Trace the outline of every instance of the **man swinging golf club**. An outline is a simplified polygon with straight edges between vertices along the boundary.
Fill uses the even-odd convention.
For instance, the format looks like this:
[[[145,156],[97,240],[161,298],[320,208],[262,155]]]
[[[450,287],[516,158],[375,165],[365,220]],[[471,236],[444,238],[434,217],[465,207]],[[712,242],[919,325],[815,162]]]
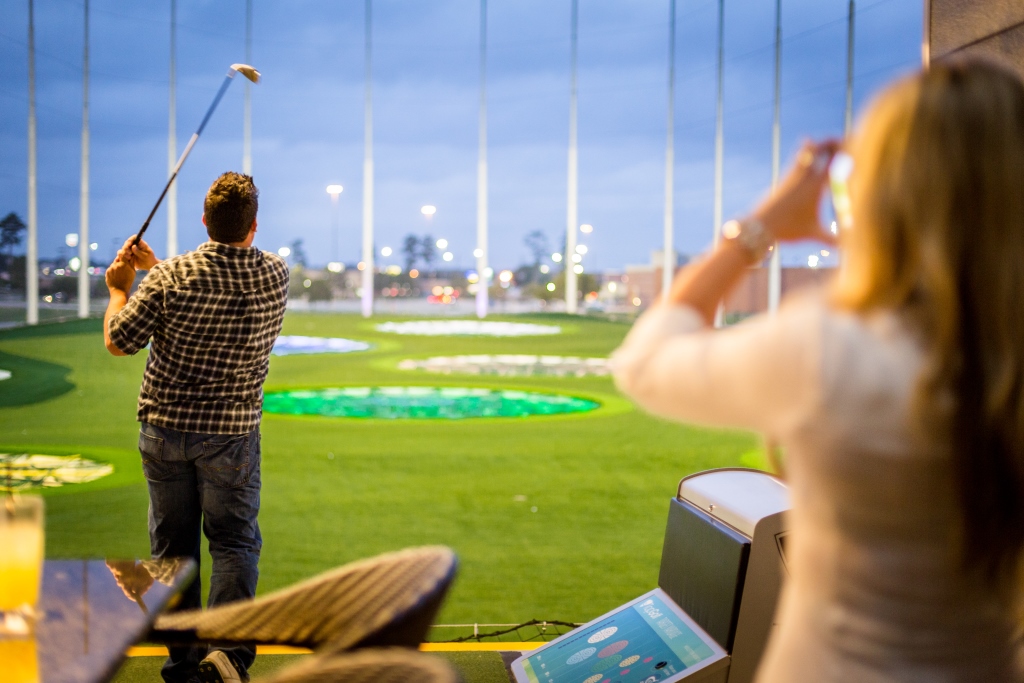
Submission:
[[[257,521],[260,499],[262,386],[268,372],[270,352],[282,326],[289,280],[288,265],[278,256],[252,247],[257,228],[258,192],[250,177],[228,171],[214,182],[205,197],[203,219],[210,239],[193,252],[159,261],[144,240],[129,239],[105,274],[111,298],[104,319],[105,347],[115,356],[132,355],[151,343],[138,403],[139,448],[150,495],[149,524],[152,557],[191,557],[199,563],[201,531],[206,534],[213,562],[208,607],[255,596],[262,539]],[[161,673],[167,683],[248,681],[247,671],[255,657],[254,645],[208,650],[205,646],[173,647]],[[201,587],[198,578],[184,593],[177,610],[201,607]],[[129,294],[137,269],[149,271],[134,294]]]

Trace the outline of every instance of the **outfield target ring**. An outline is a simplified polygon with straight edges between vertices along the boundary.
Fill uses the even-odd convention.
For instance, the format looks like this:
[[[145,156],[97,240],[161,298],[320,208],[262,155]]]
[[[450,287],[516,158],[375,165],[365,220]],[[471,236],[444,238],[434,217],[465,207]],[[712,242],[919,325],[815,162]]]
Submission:
[[[31,489],[60,487],[65,485],[91,482],[113,473],[113,465],[94,461],[77,455],[62,456],[24,453],[20,454],[0,453],[0,492],[26,491]]]
[[[418,386],[374,387],[368,386],[270,392],[264,396],[264,412],[274,414],[359,418],[398,419],[453,419],[503,417],[525,417],[589,412],[599,407],[597,402],[582,398],[559,394],[473,387],[422,387]]]
[[[386,322],[376,326],[377,331],[402,335],[423,336],[477,336],[500,337],[539,336],[561,334],[560,326],[527,323],[469,320],[421,320],[402,322]]]
[[[446,356],[423,359],[409,359],[401,361],[398,366],[401,370],[418,370],[441,374],[459,374],[513,376],[557,376],[561,377],[608,376],[610,372],[607,358],[589,358],[543,355],[505,354],[494,355],[479,354],[479,355]]]
[[[372,346],[365,342],[341,338],[317,337],[292,335],[277,337],[271,354],[279,356],[307,354],[346,353],[369,350]]]

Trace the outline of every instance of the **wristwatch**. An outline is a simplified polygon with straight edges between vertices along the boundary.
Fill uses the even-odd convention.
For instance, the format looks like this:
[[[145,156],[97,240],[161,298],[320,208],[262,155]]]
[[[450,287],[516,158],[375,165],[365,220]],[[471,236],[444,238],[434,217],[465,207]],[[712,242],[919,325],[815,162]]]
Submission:
[[[759,219],[752,217],[739,220],[731,220],[722,225],[721,234],[726,241],[734,243],[742,248],[747,254],[752,265],[760,263],[767,255],[775,240]]]

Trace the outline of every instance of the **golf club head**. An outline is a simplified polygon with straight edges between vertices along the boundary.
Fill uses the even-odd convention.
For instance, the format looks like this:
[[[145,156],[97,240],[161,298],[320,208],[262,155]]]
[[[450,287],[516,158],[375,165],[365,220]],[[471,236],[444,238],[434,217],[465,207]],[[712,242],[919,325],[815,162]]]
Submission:
[[[260,72],[253,67],[246,64],[237,63],[231,65],[231,69],[241,74],[253,83],[259,83],[261,78]]]

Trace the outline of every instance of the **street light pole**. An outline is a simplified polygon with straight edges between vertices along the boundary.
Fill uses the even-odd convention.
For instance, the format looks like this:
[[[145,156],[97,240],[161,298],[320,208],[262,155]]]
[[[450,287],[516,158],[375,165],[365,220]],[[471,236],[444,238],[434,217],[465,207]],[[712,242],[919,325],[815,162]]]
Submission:
[[[332,205],[331,232],[331,247],[330,258],[335,261],[340,261],[338,245],[339,240],[338,235],[340,225],[339,214],[339,196],[343,191],[343,186],[336,184],[332,184],[327,186],[326,190],[331,197]]]
[[[775,71],[772,136],[772,169],[771,186],[773,190],[777,186],[780,170],[781,122],[781,68],[782,46],[781,17],[782,0],[776,0],[775,49]],[[772,251],[769,263],[768,282],[768,309],[772,312],[777,311],[781,298],[781,263],[780,244],[776,242]]]
[[[665,177],[664,231],[662,287],[662,299],[668,299],[676,263],[674,241],[674,110],[675,64],[676,12],[676,0],[670,0],[669,35],[668,98]]]
[[[83,102],[81,152],[80,217],[79,242],[78,303],[78,318],[85,318],[89,317],[89,265],[90,261],[89,234],[89,167],[90,145],[89,114],[89,0],[84,0],[84,37],[83,60]]]
[[[365,0],[365,64],[366,68],[365,81],[364,140],[363,197],[363,226],[362,263],[363,261],[361,307],[363,317],[370,317],[373,312],[374,289],[373,204],[373,179],[372,116],[372,0]]]
[[[723,183],[724,147],[723,96],[724,84],[724,0],[719,0],[718,25],[717,76],[716,117],[714,171],[713,242],[717,246],[720,236],[723,208],[722,203]],[[721,327],[723,322],[724,305],[720,303],[716,310],[715,319],[715,327]]]
[[[851,135],[853,126],[853,91],[854,69],[854,42],[855,20],[855,0],[849,0],[848,9],[848,39],[845,116],[844,125],[844,134],[847,138]]]
[[[173,176],[178,154],[176,142],[176,0],[170,0],[170,55],[169,78],[169,118],[168,141],[168,177]],[[178,254],[177,236],[177,184],[175,179],[169,187],[167,197],[167,251],[165,255],[169,258]]]
[[[566,313],[573,314],[577,312],[577,277],[571,257],[575,252],[577,240],[578,210],[578,160],[577,137],[577,45],[578,23],[578,0],[572,0],[571,11],[571,73],[568,162],[566,245],[564,261]]]
[[[486,317],[488,310],[488,281],[486,274],[488,263],[488,179],[487,156],[487,117],[486,82],[487,0],[481,0],[480,9],[480,94],[479,117],[479,145],[477,191],[477,247],[476,268],[478,277],[476,297],[476,313],[478,318],[482,319]]]
[[[37,208],[37,163],[35,89],[34,7],[33,0],[29,0],[28,5],[28,125],[27,136],[28,140],[27,187],[28,191],[27,204],[28,220],[26,240],[26,322],[30,325],[38,324],[38,237]]]
[[[252,133],[251,110],[251,87],[252,83],[246,80],[244,94],[243,127],[243,159],[242,166],[243,174],[252,175]],[[252,64],[252,0],[246,0],[245,25],[245,64]]]

